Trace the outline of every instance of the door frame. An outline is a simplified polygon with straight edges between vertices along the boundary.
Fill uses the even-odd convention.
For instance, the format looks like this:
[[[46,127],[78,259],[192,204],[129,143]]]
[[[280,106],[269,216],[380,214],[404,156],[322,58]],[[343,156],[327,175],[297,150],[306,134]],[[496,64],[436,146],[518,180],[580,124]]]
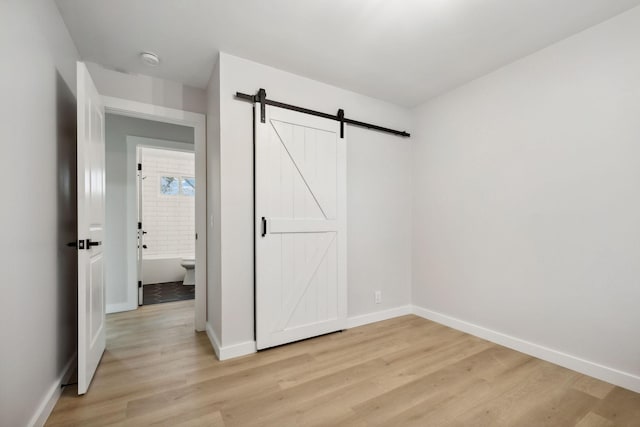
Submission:
[[[156,121],[194,128],[195,173],[199,189],[196,193],[195,226],[198,237],[196,241],[196,274],[195,297],[195,331],[205,331],[206,325],[207,259],[207,208],[206,133],[206,118],[204,114],[196,113],[119,98],[106,96],[102,96],[105,113]],[[133,309],[137,308],[137,283],[135,283],[135,307],[130,307]]]
[[[131,237],[132,241],[127,243],[127,280],[129,281],[128,296],[128,302],[129,310],[136,309],[136,304],[141,307],[140,300],[141,289],[137,285],[138,281],[142,280],[144,269],[140,269],[138,262],[138,252],[140,248],[135,251],[132,250],[134,245],[132,236],[141,234],[136,224],[139,220],[136,210],[140,208],[139,204],[140,200],[138,189],[138,170],[134,175],[133,173],[139,160],[138,154],[139,150],[147,148],[151,149],[181,152],[195,153],[193,144],[176,141],[127,135],[126,139],[127,155],[126,154],[127,171],[132,174],[127,176],[127,213],[126,230],[127,236]],[[131,189],[133,182],[136,182],[135,189]],[[140,241],[136,239],[135,245]],[[143,160],[143,171],[144,169],[144,158]]]

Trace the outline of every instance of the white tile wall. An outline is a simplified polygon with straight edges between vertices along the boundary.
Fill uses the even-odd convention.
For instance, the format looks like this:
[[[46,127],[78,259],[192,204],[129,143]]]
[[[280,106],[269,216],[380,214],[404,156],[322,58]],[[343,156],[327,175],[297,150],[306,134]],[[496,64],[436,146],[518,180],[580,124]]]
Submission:
[[[173,195],[165,195],[160,193],[160,182],[161,176],[187,177],[191,178],[195,176],[194,153],[148,148],[142,148],[143,179],[143,228],[147,233],[143,241],[148,247],[144,254],[145,259],[177,257],[175,258],[193,258],[195,253],[195,197],[181,194]]]

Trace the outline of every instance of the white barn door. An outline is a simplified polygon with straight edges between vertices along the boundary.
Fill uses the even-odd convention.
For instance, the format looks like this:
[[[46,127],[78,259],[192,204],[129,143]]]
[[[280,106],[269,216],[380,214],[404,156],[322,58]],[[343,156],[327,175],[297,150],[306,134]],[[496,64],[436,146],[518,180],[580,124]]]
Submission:
[[[346,139],[340,139],[339,122],[297,112],[266,106],[266,123],[261,123],[260,114],[256,114],[255,168],[256,190],[256,328],[257,349],[262,349],[344,329],[346,325],[347,298],[346,277]]]
[[[105,153],[104,110],[100,96],[84,63],[78,61],[77,70],[77,122],[78,226],[78,333],[78,394],[86,394],[106,346],[105,321],[105,286],[104,253],[105,187]]]

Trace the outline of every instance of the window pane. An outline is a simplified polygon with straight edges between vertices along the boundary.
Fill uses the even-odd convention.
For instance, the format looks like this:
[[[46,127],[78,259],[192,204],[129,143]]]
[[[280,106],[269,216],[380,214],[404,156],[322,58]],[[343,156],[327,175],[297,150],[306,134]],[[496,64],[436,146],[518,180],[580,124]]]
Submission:
[[[161,194],[166,195],[177,195],[179,190],[178,185],[178,179],[174,177],[162,176],[160,183],[160,188]]]
[[[185,195],[190,196],[194,196],[195,194],[195,178],[183,178],[182,181],[182,193]]]

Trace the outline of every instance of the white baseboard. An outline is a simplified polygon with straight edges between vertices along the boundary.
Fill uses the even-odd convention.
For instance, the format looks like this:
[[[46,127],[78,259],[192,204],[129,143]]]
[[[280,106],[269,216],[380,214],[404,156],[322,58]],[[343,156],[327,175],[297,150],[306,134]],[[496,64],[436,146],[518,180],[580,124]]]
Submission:
[[[62,384],[66,384],[68,382],[76,367],[77,354],[74,354],[64,367],[61,374],[50,387],[28,424],[29,427],[40,427],[44,425],[62,393]]]
[[[217,337],[212,327],[209,322],[206,323],[206,327],[205,329],[210,342],[218,359],[218,360],[222,360],[220,357],[220,348],[221,346]]]
[[[225,360],[250,354],[257,353],[256,341],[247,341],[245,342],[222,347],[220,350],[219,360]]]
[[[535,357],[610,383],[640,393],[640,377],[629,373],[583,359],[579,357],[524,340],[493,330],[443,314],[417,306],[413,306],[413,313],[424,318],[470,334]]]
[[[217,357],[220,361],[255,353],[257,350],[255,341],[249,341],[222,347],[220,342],[211,325],[207,321],[206,326],[206,332]],[[350,317],[347,320],[347,328],[351,328],[410,314],[414,313],[412,305],[406,305],[372,313]]]
[[[214,349],[217,358],[221,361],[254,353],[257,353],[256,343],[254,340],[222,347],[220,342],[209,322],[206,322],[206,333]]]
[[[125,302],[121,303],[111,304],[106,304],[106,308],[105,310],[106,314],[108,314],[127,311],[136,310],[138,307],[137,303],[134,303]]]
[[[407,305],[361,315],[350,317],[347,318],[347,328],[352,328],[364,325],[406,315],[413,313],[413,307],[410,305]]]

